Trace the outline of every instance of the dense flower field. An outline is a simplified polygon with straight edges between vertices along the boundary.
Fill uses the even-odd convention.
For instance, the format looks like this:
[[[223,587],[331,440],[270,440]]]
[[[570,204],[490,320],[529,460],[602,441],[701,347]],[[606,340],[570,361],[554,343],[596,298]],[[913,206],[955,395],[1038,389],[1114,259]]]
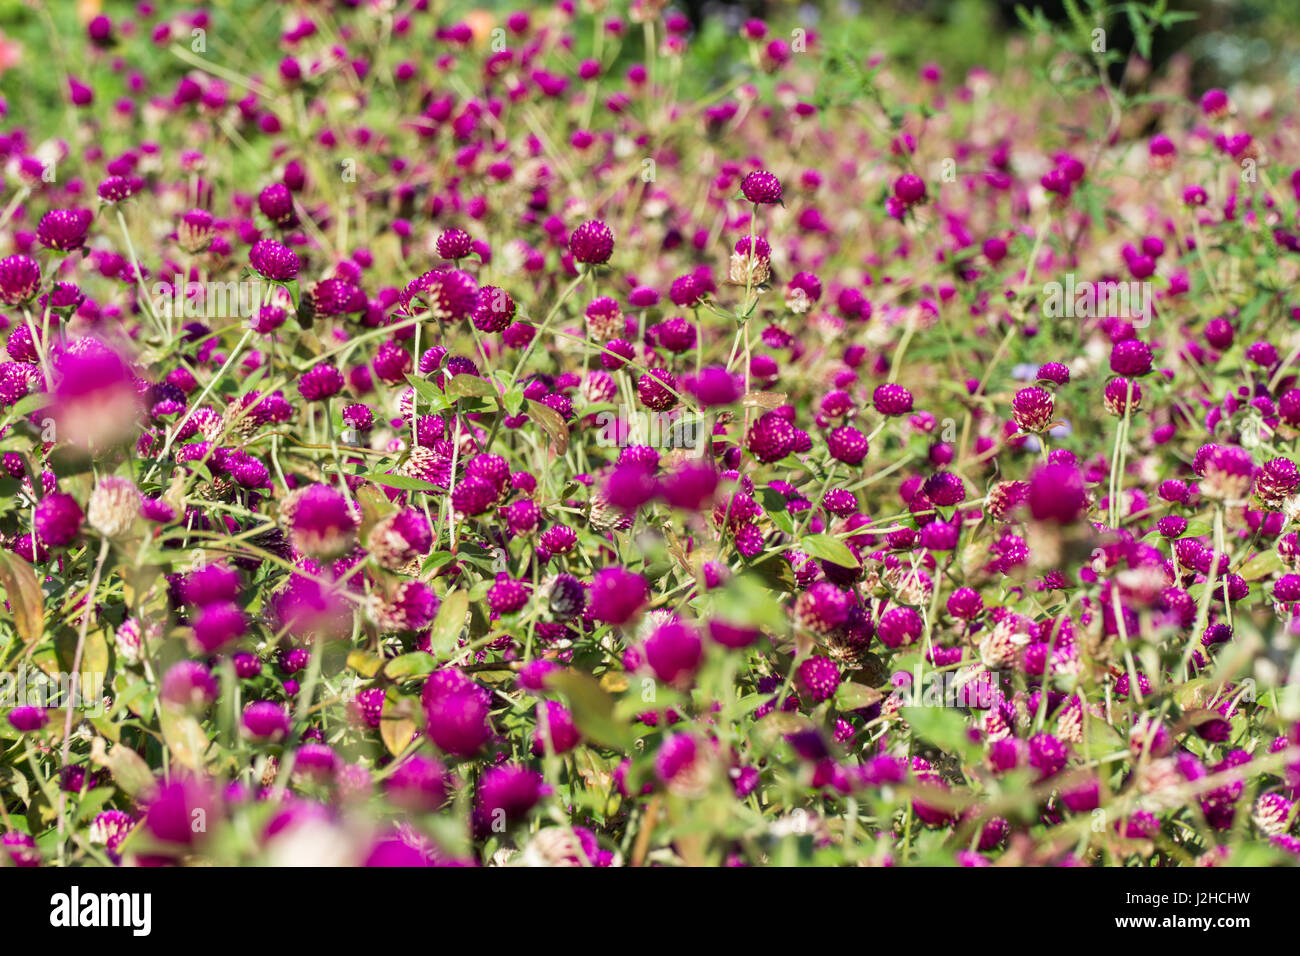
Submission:
[[[0,858],[5,864],[682,865],[1226,865],[1294,862],[1300,763],[1300,539],[1300,365],[1298,117],[1294,97],[1264,87],[1194,94],[1178,61],[1158,73],[1097,41],[1096,24],[1030,22],[1005,70],[915,70],[835,42],[834,24],[747,21],[703,80],[688,19],[659,2],[547,4],[510,14],[357,1],[270,5],[279,48],[242,42],[213,11],[151,2],[88,20],[45,62],[29,48],[20,70],[57,70],[64,101],[33,114],[9,103],[2,129],[0,441]],[[1178,17],[1131,4],[1141,46]]]

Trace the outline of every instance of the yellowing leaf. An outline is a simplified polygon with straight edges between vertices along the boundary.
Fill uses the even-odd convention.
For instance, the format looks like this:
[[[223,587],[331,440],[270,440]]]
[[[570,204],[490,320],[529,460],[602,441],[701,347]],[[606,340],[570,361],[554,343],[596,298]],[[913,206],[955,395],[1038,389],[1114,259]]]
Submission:
[[[29,645],[39,641],[43,634],[45,613],[43,593],[35,570],[23,558],[7,550],[0,550],[0,584],[9,602],[15,628],[20,638]]]

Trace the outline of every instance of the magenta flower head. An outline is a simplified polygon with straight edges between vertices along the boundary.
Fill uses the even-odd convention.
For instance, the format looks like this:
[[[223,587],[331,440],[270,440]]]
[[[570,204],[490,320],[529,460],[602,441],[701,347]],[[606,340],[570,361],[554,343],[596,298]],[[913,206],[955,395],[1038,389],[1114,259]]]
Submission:
[[[1300,487],[1300,471],[1294,462],[1289,459],[1279,457],[1270,460],[1263,465],[1255,477],[1255,493],[1264,503],[1277,508]]]
[[[173,665],[164,676],[161,688],[161,697],[169,704],[187,710],[201,711],[217,699],[219,692],[218,683],[207,667],[198,661],[182,660]]]
[[[284,183],[272,183],[263,189],[260,193],[257,201],[259,210],[272,222],[278,225],[289,225],[296,219],[292,193]]]
[[[446,770],[439,761],[421,754],[414,754],[402,762],[384,781],[384,791],[389,801],[398,807],[415,812],[430,812],[436,810],[446,801],[449,791]]]
[[[833,661],[826,657],[814,655],[801,662],[795,672],[795,685],[799,692],[800,696],[813,703],[819,703],[828,699],[835,693],[841,681],[841,675],[838,667]]]
[[[913,408],[913,397],[911,392],[904,387],[893,383],[879,385],[873,392],[873,404],[876,410],[883,415],[890,416],[898,416],[909,414]]]
[[[852,596],[830,582],[822,581],[813,584],[796,599],[794,610],[795,617],[800,626],[816,634],[825,636],[837,630],[848,620],[854,602]]]
[[[756,205],[773,204],[781,204],[783,200],[781,182],[775,175],[766,170],[759,170],[750,173],[743,178],[740,185],[741,191],[746,200]]]
[[[1210,118],[1219,119],[1227,115],[1231,109],[1231,104],[1227,95],[1222,89],[1212,88],[1203,94],[1200,101],[1200,106],[1203,113]]]
[[[627,512],[633,512],[656,495],[659,489],[659,485],[652,471],[637,461],[614,466],[606,481],[604,487],[604,495],[608,503]]]
[[[196,254],[205,251],[210,247],[215,231],[215,219],[209,211],[202,209],[192,209],[182,214],[177,229],[177,241],[185,251]]]
[[[922,487],[923,493],[936,505],[942,507],[949,507],[954,506],[965,500],[966,494],[964,483],[959,476],[951,472],[942,471],[928,477]]]
[[[869,450],[867,436],[853,426],[843,425],[830,432],[827,437],[828,449],[832,457],[851,466],[859,465],[865,458]]]
[[[484,286],[479,289],[476,305],[471,315],[471,321],[477,330],[487,333],[500,332],[510,325],[516,315],[517,307],[512,297],[503,289],[493,286]]]
[[[428,735],[435,745],[445,752],[462,757],[470,757],[479,751],[491,737],[490,710],[491,697],[488,691],[475,683],[457,669],[433,672],[426,680],[422,693],[422,701],[426,715]]]
[[[614,247],[614,235],[608,226],[600,220],[589,220],[575,228],[569,239],[569,248],[575,261],[586,264],[597,265],[607,263],[612,255]]]
[[[37,706],[22,706],[11,709],[7,716],[8,721],[13,728],[22,733],[26,733],[40,730],[45,726],[48,720],[47,713],[44,708]]]
[[[655,757],[654,765],[656,777],[669,791],[681,796],[698,797],[706,792],[710,782],[714,763],[709,745],[689,733],[668,734]]]
[[[743,380],[720,366],[709,366],[702,369],[698,375],[691,377],[683,385],[701,407],[706,408],[728,405],[740,399],[743,393]]]
[[[292,543],[298,550],[317,560],[328,561],[340,557],[352,549],[359,522],[347,498],[340,491],[325,485],[317,484],[293,493],[283,503],[281,513],[288,525]]]
[[[73,495],[63,493],[56,493],[45,496],[34,509],[34,525],[37,537],[46,547],[55,548],[66,546],[77,538],[83,518],[83,512]]]
[[[1073,465],[1059,464],[1046,464],[1036,469],[1030,477],[1026,497],[1031,515],[1037,521],[1051,522],[1062,525],[1071,524],[1080,519],[1086,510],[1088,496],[1082,474]]]
[[[1117,416],[1123,416],[1127,410],[1130,413],[1137,411],[1141,406],[1142,392],[1141,387],[1135,382],[1130,379],[1120,377],[1109,380],[1104,390],[1103,403],[1108,413]]]
[[[479,288],[474,278],[462,270],[430,270],[408,283],[399,298],[402,311],[409,315],[418,315],[426,312],[439,321],[453,323],[471,317],[479,303]]]
[[[41,272],[38,263],[30,257],[22,254],[16,254],[0,259],[0,301],[7,305],[20,305],[30,300],[37,292],[41,279]]]
[[[540,773],[516,764],[505,764],[485,770],[479,782],[477,806],[478,813],[490,824],[513,824],[523,819],[549,791]]]
[[[97,188],[97,193],[100,199],[104,204],[113,205],[124,201],[142,190],[145,185],[144,180],[137,176],[127,176],[115,175],[108,177],[102,181]]]
[[[203,841],[215,828],[219,806],[211,788],[205,781],[179,775],[173,775],[170,783],[161,784],[146,801],[146,813],[143,825],[155,842],[172,845],[176,853]]]
[[[636,573],[615,567],[602,569],[596,574],[591,587],[590,608],[592,615],[597,620],[616,625],[623,625],[633,618],[647,602],[649,596],[647,584],[644,578]]]
[[[249,262],[253,269],[265,279],[275,282],[287,283],[297,278],[301,268],[301,262],[296,253],[287,246],[275,240],[263,239],[255,243],[250,249]]]
[[[112,447],[132,434],[143,410],[143,405],[134,374],[121,356],[95,339],[87,338],[75,341],[56,361],[53,413],[59,440],[69,442],[85,450],[98,451]]]
[[[896,648],[913,644],[919,639],[924,628],[924,623],[919,613],[913,607],[899,606],[886,611],[880,618],[877,628],[877,633],[882,643],[891,648]]]
[[[246,705],[241,720],[241,731],[247,737],[260,741],[279,742],[289,735],[291,727],[290,716],[283,706],[273,701],[257,701]]]
[[[227,647],[246,633],[248,625],[247,620],[238,605],[230,601],[221,601],[205,605],[195,617],[193,623],[195,644],[205,653],[212,654]]]
[[[795,450],[797,439],[796,429],[786,418],[773,411],[769,411],[762,414],[751,427],[746,437],[746,446],[759,462],[768,463],[779,461]]]
[[[1237,500],[1244,498],[1251,488],[1256,470],[1249,452],[1238,446],[1222,446],[1215,444],[1208,444],[1200,448],[1194,457],[1193,469],[1202,479],[1198,486],[1203,495],[1216,499]],[[1275,466],[1275,472],[1280,475],[1285,471],[1284,466]]]
[[[41,864],[41,855],[38,849],[34,838],[27,834],[17,831],[7,831],[0,838],[0,849],[4,855],[1,859],[7,859],[12,866],[25,868],[36,867]]]
[[[337,368],[331,365],[319,365],[302,374],[296,385],[302,398],[307,401],[323,401],[342,391],[346,383],[342,374]]]
[[[441,233],[436,240],[435,247],[438,255],[444,259],[453,260],[458,260],[467,256],[473,251],[473,241],[469,234],[463,230],[456,228],[452,228]]]
[[[672,621],[657,628],[644,643],[644,657],[658,680],[674,685],[681,686],[689,684],[702,658],[702,640],[694,629],[680,622]]]
[[[1054,399],[1049,391],[1037,386],[1033,386],[1018,390],[1012,402],[1013,418],[1022,432],[1041,432],[1047,430],[1053,421],[1054,407]]]
[[[1153,357],[1151,348],[1148,344],[1137,339],[1125,339],[1118,342],[1113,346],[1110,361],[1110,369],[1119,375],[1129,377],[1138,377],[1148,374],[1152,368]]]
[[[1070,380],[1070,372],[1067,366],[1061,363],[1049,362],[1039,367],[1036,377],[1039,381],[1048,382],[1060,386],[1068,384]]]
[[[429,552],[432,546],[432,532],[427,516],[418,508],[406,508],[381,518],[373,525],[366,541],[367,550],[381,566],[391,570],[397,570]]]
[[[918,175],[907,173],[900,176],[894,181],[892,189],[893,195],[897,200],[905,206],[913,206],[925,201],[927,194],[926,184]]]
[[[544,755],[550,750],[557,754],[567,753],[581,742],[581,735],[574,722],[571,712],[560,703],[548,700],[539,701],[536,710],[537,724],[531,751],[538,756]]]
[[[677,380],[668,370],[654,367],[637,379],[637,395],[641,403],[651,410],[660,412],[671,410],[677,403]]]
[[[44,247],[55,251],[70,252],[80,249],[84,246],[89,228],[95,216],[91,210],[83,208],[49,210],[41,219],[37,227],[37,240]]]

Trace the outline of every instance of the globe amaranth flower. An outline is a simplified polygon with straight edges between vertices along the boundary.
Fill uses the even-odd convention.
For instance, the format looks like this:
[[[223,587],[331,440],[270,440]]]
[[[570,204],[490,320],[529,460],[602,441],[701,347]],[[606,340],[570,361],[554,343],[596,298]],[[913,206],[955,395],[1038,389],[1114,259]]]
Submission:
[[[859,465],[866,457],[869,449],[867,436],[853,426],[844,425],[831,431],[827,436],[827,445],[832,458],[852,466]]]
[[[694,628],[679,621],[671,621],[654,630],[646,640],[643,647],[644,658],[658,680],[677,686],[687,685],[702,661],[703,646],[701,638]]]
[[[273,223],[277,225],[286,226],[293,224],[296,218],[292,193],[284,183],[272,183],[266,187],[259,193],[257,201],[259,210]]]
[[[924,625],[919,613],[914,607],[898,606],[887,611],[880,617],[877,627],[877,634],[882,643],[891,648],[896,648],[912,644],[920,638]]]
[[[796,429],[786,418],[774,411],[769,411],[762,414],[751,426],[746,438],[746,447],[759,462],[766,463],[778,461],[793,452],[796,446]]]
[[[100,479],[91,494],[86,512],[87,523],[96,531],[107,538],[119,538],[125,535],[141,512],[140,494],[134,483],[129,478],[109,476]]]
[[[503,331],[514,319],[517,309],[515,301],[505,290],[495,286],[484,286],[479,289],[476,304],[471,315],[471,321],[475,328],[484,333],[494,333]]]
[[[182,660],[173,665],[164,676],[160,692],[162,699],[169,704],[186,710],[201,711],[217,699],[219,692],[218,682],[207,667],[198,661]]]
[[[1047,464],[1039,467],[1031,474],[1025,494],[1031,516],[1037,521],[1054,523],[1061,525],[1071,524],[1080,519],[1086,509],[1088,497],[1082,474],[1073,465]]]
[[[648,600],[648,588],[645,579],[640,575],[622,568],[603,568],[595,574],[590,593],[590,611],[594,619],[616,625],[625,624],[637,614]]]
[[[458,260],[471,254],[473,250],[473,240],[466,231],[456,228],[443,231],[438,237],[435,244],[437,253],[441,258],[449,260]]]
[[[64,547],[73,542],[79,533],[83,517],[82,510],[74,497],[65,493],[55,493],[44,496],[34,509],[33,520],[36,535],[45,546],[52,548]]]
[[[412,812],[432,812],[445,803],[450,791],[448,775],[444,766],[434,758],[416,753],[402,761],[384,780],[383,788],[386,798],[395,806]]]
[[[331,365],[318,365],[299,376],[297,387],[300,394],[305,401],[323,401],[342,391],[346,383],[342,374],[337,368]]]
[[[1119,377],[1109,381],[1105,387],[1103,397],[1103,403],[1108,413],[1117,416],[1123,416],[1127,410],[1130,414],[1141,408],[1142,393],[1141,387],[1129,378]]]
[[[927,194],[926,184],[918,175],[907,173],[898,177],[894,182],[892,188],[893,197],[903,205],[908,207],[916,205],[925,201]]]
[[[878,385],[873,393],[873,404],[876,410],[883,415],[890,416],[898,416],[909,414],[913,408],[913,397],[911,392],[904,387],[893,383]]]
[[[800,626],[816,634],[828,635],[846,622],[853,604],[853,597],[830,582],[820,582],[814,584],[797,597],[793,613]]]
[[[37,227],[37,241],[44,247],[55,251],[69,252],[81,249],[85,244],[88,231],[94,217],[92,210],[82,208],[50,210],[43,215]]]
[[[194,643],[205,653],[211,654],[226,648],[245,634],[248,627],[247,619],[238,605],[230,601],[219,601],[205,605],[193,620]]]
[[[614,247],[614,235],[608,226],[600,220],[589,220],[575,228],[569,239],[569,249],[575,261],[584,264],[597,265],[607,263],[611,257]]]
[[[660,412],[672,409],[677,403],[677,380],[668,370],[654,367],[637,379],[637,395],[641,403],[651,410]]]
[[[813,703],[819,703],[833,696],[841,681],[840,669],[833,661],[826,657],[814,655],[801,662],[796,669],[794,681],[800,695]]]
[[[1270,460],[1263,465],[1255,476],[1254,492],[1263,503],[1271,507],[1279,507],[1288,498],[1300,489],[1300,470],[1291,459],[1278,457]]]
[[[390,570],[399,570],[412,561],[429,553],[432,547],[432,532],[428,519],[421,509],[405,508],[379,518],[373,525],[366,540],[366,548],[380,565]]]
[[[281,517],[287,524],[292,544],[300,551],[318,560],[328,561],[339,557],[351,550],[359,522],[349,501],[340,491],[323,484],[315,484],[291,494],[282,505]]]
[[[740,186],[742,194],[747,201],[756,205],[771,204],[779,204],[783,202],[781,182],[775,175],[766,170],[757,170],[746,175],[742,180]]]
[[[112,175],[101,181],[97,188],[97,194],[102,203],[109,205],[114,205],[124,201],[142,190],[146,184],[141,177],[130,175]]]
[[[1111,370],[1120,376],[1131,377],[1140,377],[1149,373],[1152,368],[1152,350],[1148,344],[1138,339],[1125,339],[1118,342],[1113,346],[1110,361]]]
[[[255,243],[251,248],[249,254],[250,265],[259,275],[268,280],[276,282],[287,283],[297,278],[301,268],[301,261],[295,252],[287,246],[275,240],[263,239]]]
[[[430,270],[408,283],[399,298],[402,311],[409,315],[417,315],[426,312],[434,318],[444,322],[453,323],[470,317],[479,303],[479,288],[472,276],[461,270]]]
[[[1250,492],[1256,468],[1249,452],[1238,446],[1223,446],[1215,444],[1208,444],[1200,448],[1194,457],[1193,469],[1202,479],[1197,487],[1205,497],[1228,500],[1240,500]],[[1274,473],[1283,478],[1287,470],[1284,466],[1274,466]]]
[[[492,732],[489,716],[491,699],[489,692],[472,681],[457,669],[433,672],[426,680],[422,695],[429,737],[442,751],[461,757],[468,757],[478,752],[490,739]]]
[[[522,820],[540,801],[550,791],[541,774],[524,766],[509,763],[487,769],[479,780],[476,809],[489,823],[512,824]]]
[[[1013,417],[1020,430],[1026,432],[1041,432],[1047,430],[1052,424],[1054,413],[1054,400],[1050,392],[1040,387],[1032,386],[1017,391],[1012,403]]]
[[[38,263],[30,257],[22,254],[16,254],[0,259],[0,301],[7,305],[20,305],[30,300],[38,290],[41,279],[41,272]]]
[[[249,703],[244,709],[241,720],[241,732],[247,737],[260,741],[279,742],[289,735],[291,727],[291,717],[281,704],[266,700]]]
[[[771,248],[767,240],[756,236],[745,236],[736,242],[729,264],[728,281],[733,285],[755,288],[766,284],[771,276]]]
[[[574,722],[571,712],[560,703],[548,700],[538,701],[536,712],[537,724],[531,751],[536,755],[541,756],[547,753],[564,754],[576,747],[581,741],[581,735]]]

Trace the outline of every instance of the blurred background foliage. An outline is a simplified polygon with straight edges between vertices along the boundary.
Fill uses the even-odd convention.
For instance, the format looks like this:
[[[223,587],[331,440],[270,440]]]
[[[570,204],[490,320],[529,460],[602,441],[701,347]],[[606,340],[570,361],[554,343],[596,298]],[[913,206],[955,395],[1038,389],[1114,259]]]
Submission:
[[[830,0],[816,3],[787,0],[673,0],[671,8],[687,13],[697,26],[686,62],[684,95],[698,94],[717,85],[748,58],[737,28],[747,17],[760,16],[770,23],[774,36],[788,39],[793,28],[812,30],[838,49],[880,56],[909,68],[937,62],[952,81],[977,65],[996,72],[1008,56],[1024,56],[1025,44],[1010,43],[1027,32],[1014,0]],[[1186,59],[1193,91],[1245,82],[1300,89],[1300,0],[1167,0],[1168,8],[1195,16],[1157,34],[1151,53],[1155,77],[1177,56]],[[93,66],[86,52],[85,23],[99,12],[118,20],[135,18],[135,0],[0,0],[0,93],[9,105],[11,120],[31,122],[45,111],[64,109],[66,73],[92,85],[102,109],[125,92],[124,70],[115,74],[102,57]],[[283,17],[298,9],[314,15],[327,4],[292,5],[266,0],[212,0],[206,3],[151,0],[161,16],[202,9],[211,14],[207,57],[242,71],[272,73],[282,52],[276,44]],[[116,53],[152,80],[182,74],[190,67],[150,41],[147,25],[121,39]],[[482,10],[498,17],[509,10],[550,8],[520,0],[431,0],[430,7],[445,23]],[[1123,2],[1112,3],[1106,36],[1111,49],[1131,49],[1134,41]],[[1023,7],[1040,9],[1048,21],[1065,25],[1071,0],[1025,0]],[[623,46],[616,70],[641,57],[639,36]],[[575,49],[581,56],[591,52],[592,38],[580,28]],[[601,16],[626,15],[625,0],[610,0]]]

